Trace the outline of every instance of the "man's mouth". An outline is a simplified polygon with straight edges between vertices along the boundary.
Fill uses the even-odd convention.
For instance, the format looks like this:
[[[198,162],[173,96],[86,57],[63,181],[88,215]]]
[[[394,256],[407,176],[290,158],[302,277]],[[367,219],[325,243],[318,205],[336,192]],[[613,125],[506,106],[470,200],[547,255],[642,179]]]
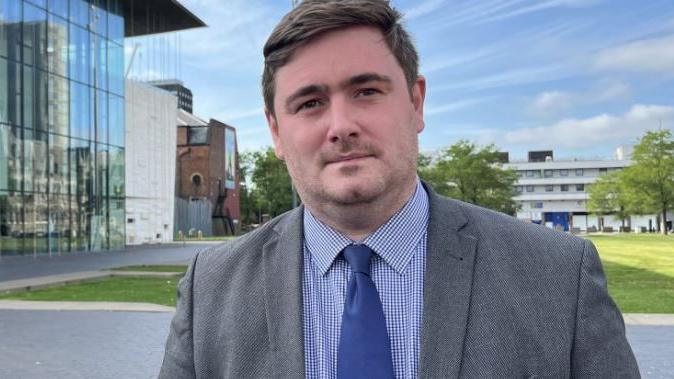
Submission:
[[[373,155],[369,154],[347,154],[349,155],[340,156],[332,158],[328,160],[327,164],[338,163],[344,162],[355,161],[367,158],[373,157]]]

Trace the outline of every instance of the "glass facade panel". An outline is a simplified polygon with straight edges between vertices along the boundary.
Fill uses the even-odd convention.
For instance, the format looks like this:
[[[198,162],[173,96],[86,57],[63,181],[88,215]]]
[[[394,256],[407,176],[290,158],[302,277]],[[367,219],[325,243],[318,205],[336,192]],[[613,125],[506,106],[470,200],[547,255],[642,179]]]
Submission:
[[[24,66],[23,71],[23,113],[24,117],[22,123],[23,127],[38,130],[47,130],[48,126],[48,119],[47,115],[48,101],[47,102],[49,88],[48,83],[48,74],[45,72],[30,66]]]
[[[16,125],[21,125],[21,103],[22,97],[21,93],[22,89],[21,82],[21,65],[13,61],[4,58],[0,58],[0,123],[6,123]]]
[[[109,150],[108,159],[109,181],[109,186],[108,193],[110,197],[124,197],[125,193],[125,160],[124,149],[116,147],[110,146]]]
[[[46,133],[24,129],[23,133],[24,149],[24,184],[23,188],[24,192],[32,191],[35,192],[47,193],[47,177],[48,167],[47,154],[48,156],[47,145],[48,139]]]
[[[67,137],[50,133],[49,138],[49,194],[62,194],[67,195],[69,192],[69,176],[68,165],[69,140]]]
[[[48,251],[47,237],[48,231],[48,200],[46,194],[40,194],[34,193],[24,195],[24,253],[43,253]]]
[[[109,233],[110,249],[122,249],[125,245],[125,201],[121,198],[118,199],[114,198],[110,198],[110,218]]]
[[[121,97],[110,94],[109,97],[109,115],[108,136],[110,144],[118,146],[125,146],[124,99]]]
[[[70,0],[70,21],[83,27],[87,27],[89,20],[89,4],[84,0]]]
[[[108,63],[107,67],[109,71],[108,73],[109,81],[109,92],[122,96],[124,95],[124,50],[123,46],[112,42],[108,42]]]
[[[23,171],[22,142],[21,135],[21,131],[18,127],[14,127],[0,124],[0,190],[21,191]]]
[[[69,135],[69,111],[70,89],[68,80],[59,76],[53,75],[49,75],[48,92],[48,96],[47,100],[48,104],[48,119],[49,131],[63,135]]]
[[[16,61],[20,61],[21,47],[21,25],[20,27],[22,9],[17,0],[0,0],[0,56],[9,58]]]
[[[45,10],[24,2],[23,17],[23,63],[46,69],[47,61],[47,14]]]
[[[69,56],[69,75],[72,80],[76,80],[85,84],[90,84],[90,66],[91,56],[89,37],[87,30],[71,23],[70,27]]]
[[[90,139],[90,119],[91,121],[90,87],[76,82],[70,81],[70,136],[85,139]]]
[[[123,45],[124,31],[124,20],[122,16],[123,12],[122,8],[121,1],[117,0],[109,0],[108,3],[109,14],[108,15],[108,36],[109,40],[113,41],[119,45]]]
[[[69,0],[48,0],[48,10],[52,13],[62,17],[67,20],[68,18],[68,10]]]
[[[70,235],[71,231],[70,226],[70,196],[50,195],[49,202],[49,250],[51,253],[60,254],[63,252],[68,252],[70,249]]]
[[[91,40],[93,54],[91,55],[92,61],[91,66],[93,70],[92,76],[94,79],[93,85],[97,88],[105,90],[108,90],[108,80],[107,75],[108,71],[107,66],[108,62],[107,55],[107,44],[106,40],[92,33]]]
[[[0,190],[0,255],[15,255],[24,253],[23,243],[24,239],[23,218],[23,199],[20,193]]]
[[[106,9],[107,7],[107,0],[93,0],[94,5],[90,7],[91,15],[91,22],[92,26],[91,29],[100,36],[104,37],[108,37],[108,13]]]
[[[49,17],[47,41],[47,48],[48,70],[52,73],[65,77],[68,77],[68,24],[66,20],[52,15],[50,13]]]
[[[108,143],[108,96],[106,92],[98,90],[96,93],[97,98],[96,99],[95,120],[96,118],[96,141],[103,143]]]
[[[122,17],[122,3],[118,0],[0,0],[0,254],[55,253],[123,248],[125,243],[124,80],[124,21]]]

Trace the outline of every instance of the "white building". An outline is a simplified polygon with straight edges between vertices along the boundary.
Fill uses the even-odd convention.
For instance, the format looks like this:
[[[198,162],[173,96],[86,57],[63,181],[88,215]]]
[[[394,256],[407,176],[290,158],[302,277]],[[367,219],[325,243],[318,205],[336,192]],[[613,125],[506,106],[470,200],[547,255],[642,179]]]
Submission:
[[[610,227],[617,232],[621,226],[623,221],[612,216],[599,217],[588,212],[587,205],[589,198],[588,188],[601,176],[613,171],[621,170],[630,165],[629,148],[621,147],[616,152],[616,160],[554,160],[551,152],[538,152],[538,156],[528,161],[506,163],[503,168],[512,168],[518,172],[516,187],[518,195],[514,198],[520,207],[517,218],[539,223],[562,230],[596,231],[604,227]],[[648,216],[631,216],[625,225],[635,231],[647,230],[657,228],[657,220],[655,215]]]
[[[175,121],[177,117],[177,99],[171,93],[148,84],[127,80],[126,85],[126,245],[168,242],[173,241],[174,197],[176,150],[176,136]]]

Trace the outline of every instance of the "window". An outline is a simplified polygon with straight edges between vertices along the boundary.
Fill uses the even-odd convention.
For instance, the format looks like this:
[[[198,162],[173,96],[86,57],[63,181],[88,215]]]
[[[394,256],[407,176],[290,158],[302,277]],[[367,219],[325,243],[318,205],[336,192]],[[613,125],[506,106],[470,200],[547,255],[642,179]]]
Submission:
[[[534,186],[530,185],[529,185],[527,186],[526,187],[526,191],[529,192],[534,192]]]
[[[518,193],[522,193],[523,191],[523,187],[521,186],[515,186],[515,191]]]
[[[544,170],[544,176],[547,177],[552,177],[553,175],[553,170]]]
[[[584,191],[584,184],[576,184],[576,191]]]
[[[193,174],[191,178],[191,182],[192,182],[194,186],[200,186],[202,183],[203,179],[201,175],[199,174]]]
[[[534,172],[533,170],[529,170],[526,172],[526,176],[528,177],[532,177],[534,176]]]
[[[559,172],[560,176],[568,176],[569,170],[567,169],[561,169]]]
[[[581,167],[580,169],[576,169],[575,171],[575,175],[578,176],[583,176],[583,170]]]
[[[599,168],[599,175],[605,175],[607,172],[607,168]]]
[[[569,190],[569,186],[565,184],[564,184],[560,186],[561,191],[564,192],[568,192]]]
[[[545,191],[548,192],[552,192],[554,190],[554,186],[552,185],[546,185],[545,187]]]
[[[542,209],[543,207],[543,203],[541,202],[537,202],[535,203],[531,203],[531,208],[534,209]]]

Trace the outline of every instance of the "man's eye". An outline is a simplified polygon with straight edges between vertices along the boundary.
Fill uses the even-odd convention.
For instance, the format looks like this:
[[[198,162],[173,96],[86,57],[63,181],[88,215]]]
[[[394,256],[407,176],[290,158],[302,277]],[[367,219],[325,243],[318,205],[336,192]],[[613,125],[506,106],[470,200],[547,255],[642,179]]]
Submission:
[[[365,88],[357,91],[356,96],[371,96],[379,93],[382,92],[374,88]]]
[[[316,108],[320,106],[322,104],[320,100],[316,99],[313,99],[308,101],[301,104],[297,110],[298,111],[306,110]]]

